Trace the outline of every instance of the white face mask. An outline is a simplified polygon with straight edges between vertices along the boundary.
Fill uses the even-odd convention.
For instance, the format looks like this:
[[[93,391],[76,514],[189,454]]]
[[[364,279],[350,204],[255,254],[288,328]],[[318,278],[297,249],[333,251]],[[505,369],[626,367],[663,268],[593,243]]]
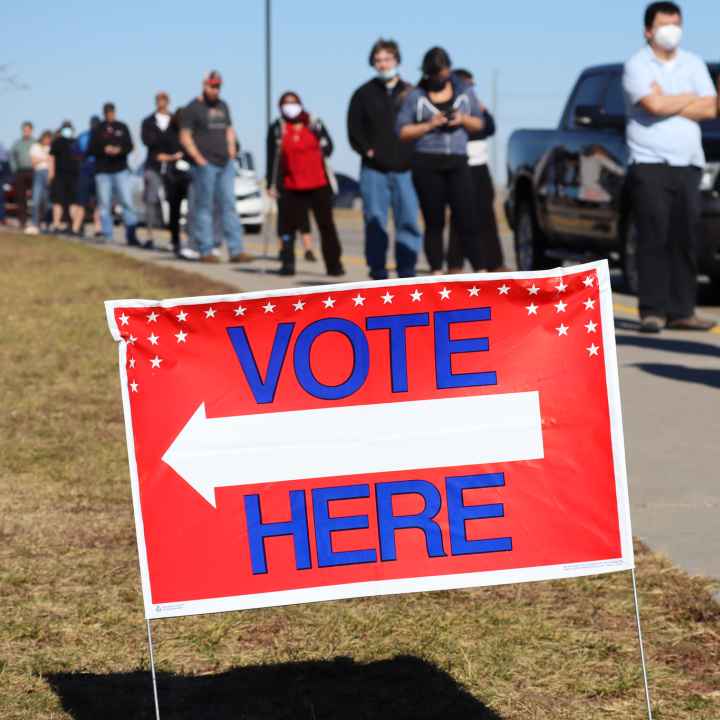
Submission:
[[[291,120],[296,119],[302,112],[303,108],[301,104],[297,103],[286,103],[282,105],[281,111],[284,117]]]
[[[63,127],[61,130],[61,135],[65,138],[72,138],[73,136],[73,129],[69,127]]]
[[[382,71],[378,71],[378,78],[386,82],[390,81],[397,77],[399,73],[399,68],[396,66],[386,70]]]
[[[670,52],[674,51],[679,46],[682,36],[682,27],[678,25],[672,24],[659,27],[654,33],[653,38],[655,43],[664,50]]]

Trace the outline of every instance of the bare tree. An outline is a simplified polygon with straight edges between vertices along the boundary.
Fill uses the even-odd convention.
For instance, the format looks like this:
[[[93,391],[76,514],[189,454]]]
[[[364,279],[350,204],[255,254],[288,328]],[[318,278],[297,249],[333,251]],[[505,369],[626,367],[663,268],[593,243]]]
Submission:
[[[5,94],[14,91],[22,91],[29,90],[30,86],[22,80],[18,73],[14,70],[10,64],[0,64],[0,94]]]

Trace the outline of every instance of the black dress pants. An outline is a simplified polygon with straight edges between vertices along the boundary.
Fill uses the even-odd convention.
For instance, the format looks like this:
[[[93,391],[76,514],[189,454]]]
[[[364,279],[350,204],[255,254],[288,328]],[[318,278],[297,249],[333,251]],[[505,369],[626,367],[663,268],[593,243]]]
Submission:
[[[476,240],[479,259],[479,267],[489,271],[494,271],[504,265],[504,261],[497,224],[494,205],[495,195],[494,185],[487,164],[470,166],[473,192],[473,233]],[[460,240],[456,226],[452,223],[447,256],[447,265],[449,270],[458,270],[463,268],[464,260]]]
[[[332,211],[332,191],[329,184],[320,188],[309,190],[284,190],[279,208],[278,225],[278,233],[284,242],[283,251],[287,256],[282,259],[294,263],[294,240],[297,232],[302,232],[305,227],[309,209],[313,212],[320,236],[322,254],[328,273],[335,273],[341,269],[341,247]]]
[[[444,260],[443,237],[446,219],[446,210],[449,205],[451,212],[451,220],[457,230],[462,255],[468,259],[474,270],[480,269],[480,261],[476,238],[473,234],[473,218],[472,181],[466,156],[416,154],[413,159],[412,176],[425,224],[424,249],[431,271],[438,271],[442,269]]]
[[[697,240],[700,215],[700,168],[692,166],[676,167],[665,164],[633,164],[628,172],[633,216],[638,233],[637,257],[639,281],[639,307],[641,316],[658,316],[669,320],[690,317],[694,313],[697,290]]]

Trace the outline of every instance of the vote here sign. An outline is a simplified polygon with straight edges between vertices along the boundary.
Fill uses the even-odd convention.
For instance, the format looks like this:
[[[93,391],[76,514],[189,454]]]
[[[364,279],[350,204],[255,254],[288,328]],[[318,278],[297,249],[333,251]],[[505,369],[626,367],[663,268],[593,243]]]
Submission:
[[[633,565],[609,275],[605,262],[543,272],[420,278],[162,301],[128,300],[106,302],[108,324],[119,347],[122,392],[146,617],[153,618],[360,596],[559,578],[627,569]]]

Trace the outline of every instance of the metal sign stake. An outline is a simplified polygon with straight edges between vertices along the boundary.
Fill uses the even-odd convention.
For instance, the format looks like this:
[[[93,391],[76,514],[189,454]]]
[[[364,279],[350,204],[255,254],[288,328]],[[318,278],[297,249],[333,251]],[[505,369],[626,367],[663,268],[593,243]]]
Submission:
[[[636,623],[640,652],[641,662],[643,674],[644,686],[647,708],[648,720],[653,720],[652,709],[649,688],[644,649],[640,617],[639,604],[637,590],[635,569],[633,567],[631,570],[636,619]]]
[[[146,621],[147,625],[148,643],[152,678],[155,709],[156,720],[160,720],[160,714],[158,698],[156,674],[155,667],[152,635],[151,626],[151,622],[148,618]]]

